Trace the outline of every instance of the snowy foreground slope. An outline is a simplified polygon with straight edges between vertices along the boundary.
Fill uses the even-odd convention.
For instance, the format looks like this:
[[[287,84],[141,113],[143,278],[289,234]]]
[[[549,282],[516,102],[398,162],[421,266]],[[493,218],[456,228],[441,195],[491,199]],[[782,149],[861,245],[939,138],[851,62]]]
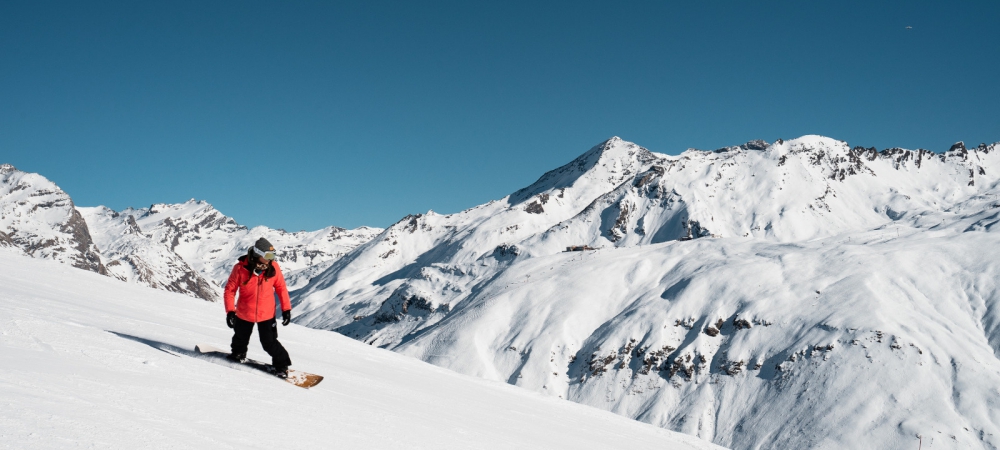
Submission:
[[[0,389],[0,448],[23,449],[103,448],[266,449],[368,448],[373,449],[518,449],[655,448],[703,450],[720,448],[693,437],[674,433],[601,411],[531,393],[506,385],[464,376],[327,332],[293,325],[280,329],[281,340],[290,351],[297,367],[327,376],[321,385],[307,391],[268,376],[194,358],[189,352],[197,342],[225,346],[230,336],[220,305],[131,284],[47,260],[34,259],[6,250],[0,252]],[[253,341],[250,356],[260,359],[266,357]]]
[[[710,152],[692,150],[678,156],[660,155],[614,137],[510,196],[452,215],[427,214],[407,217],[339,260],[293,296],[301,324],[328,329],[463,373],[508,383],[608,410],[737,449],[836,448],[916,448],[922,436],[922,448],[1000,448],[1000,266],[1000,187],[1000,153],[997,144],[968,148],[958,143],[946,152],[895,149],[875,151],[816,135],[771,144],[756,142]],[[565,252],[567,245],[599,248],[582,252]]]

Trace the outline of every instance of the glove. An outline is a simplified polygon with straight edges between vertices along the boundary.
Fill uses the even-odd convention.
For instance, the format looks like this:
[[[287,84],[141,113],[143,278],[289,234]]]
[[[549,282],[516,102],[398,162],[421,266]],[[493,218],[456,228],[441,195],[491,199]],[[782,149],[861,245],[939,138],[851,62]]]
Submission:
[[[234,328],[235,325],[236,315],[235,311],[231,311],[227,313],[226,320],[227,326],[230,328]]]
[[[287,326],[290,322],[291,318],[291,311],[289,310],[284,310],[286,311],[282,311],[282,324],[283,326]]]

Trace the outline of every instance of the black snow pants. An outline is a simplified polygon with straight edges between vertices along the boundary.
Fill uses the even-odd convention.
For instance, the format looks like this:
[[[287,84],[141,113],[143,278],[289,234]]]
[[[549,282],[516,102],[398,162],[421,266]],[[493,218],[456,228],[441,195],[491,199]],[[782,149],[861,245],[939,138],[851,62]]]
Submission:
[[[288,353],[278,340],[277,325],[276,318],[270,320],[257,323],[260,341],[263,348],[272,358],[272,365],[279,369],[284,369],[288,367],[292,364]],[[237,316],[234,326],[234,334],[231,344],[232,353],[244,355],[247,353],[249,341],[253,331],[254,323],[242,320]]]

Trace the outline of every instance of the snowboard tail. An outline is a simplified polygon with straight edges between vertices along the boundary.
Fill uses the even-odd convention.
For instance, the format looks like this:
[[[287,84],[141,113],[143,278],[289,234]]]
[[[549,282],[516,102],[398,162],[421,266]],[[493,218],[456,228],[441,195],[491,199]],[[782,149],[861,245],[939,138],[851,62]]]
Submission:
[[[263,363],[252,359],[247,359],[242,363],[237,363],[226,358],[230,352],[205,344],[197,344],[195,350],[199,353],[206,356],[233,364],[239,364],[253,368],[279,378],[275,369],[272,365]],[[318,384],[323,380],[323,376],[295,370],[288,369],[287,374],[287,378],[282,378],[286,381],[297,386],[308,389]]]

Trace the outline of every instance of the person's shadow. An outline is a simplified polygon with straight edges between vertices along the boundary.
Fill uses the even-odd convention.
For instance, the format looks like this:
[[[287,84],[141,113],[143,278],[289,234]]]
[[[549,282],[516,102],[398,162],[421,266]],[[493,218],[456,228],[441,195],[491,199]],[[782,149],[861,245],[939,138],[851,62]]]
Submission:
[[[176,357],[185,356],[197,357],[199,354],[192,350],[182,348],[169,344],[161,342],[114,331],[106,330],[108,332],[119,337],[141,343]]]

